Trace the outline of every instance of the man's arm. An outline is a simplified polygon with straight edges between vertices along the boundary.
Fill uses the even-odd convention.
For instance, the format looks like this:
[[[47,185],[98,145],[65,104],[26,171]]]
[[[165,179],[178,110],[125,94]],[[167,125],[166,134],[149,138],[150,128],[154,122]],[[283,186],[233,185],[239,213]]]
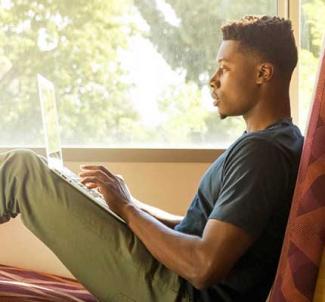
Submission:
[[[126,185],[122,179],[114,175],[104,167],[100,166],[84,166],[80,174],[81,182],[85,184],[90,188],[98,188],[104,197],[111,209],[124,219],[130,228],[156,259],[168,268],[187,280],[195,287],[201,289],[216,283],[226,275],[240,257],[252,243],[254,238],[239,227],[218,220],[210,219],[207,224],[201,237],[186,234],[173,230],[162,223],[151,215],[141,209],[134,201]]]
[[[184,217],[182,216],[172,214],[155,207],[152,206],[142,202],[134,198],[133,199],[134,203],[142,210],[147,213],[154,217],[165,225],[173,229],[176,225],[180,223]]]
[[[187,280],[195,287],[199,289],[205,288],[214,284],[226,276],[236,262],[252,243],[254,239],[240,228],[228,223],[213,219],[209,220],[201,237],[184,234],[170,229],[140,209],[133,205],[129,204],[120,209],[119,214],[125,219],[132,230],[156,259],[168,268]]]

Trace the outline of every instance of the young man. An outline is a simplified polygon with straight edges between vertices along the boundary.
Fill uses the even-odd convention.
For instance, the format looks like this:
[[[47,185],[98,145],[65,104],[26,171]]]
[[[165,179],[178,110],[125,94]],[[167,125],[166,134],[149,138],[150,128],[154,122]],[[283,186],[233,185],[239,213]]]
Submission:
[[[297,173],[303,139],[297,127],[292,124],[290,116],[289,85],[292,73],[297,61],[297,53],[290,22],[276,17],[246,17],[241,20],[222,27],[223,39],[217,57],[218,67],[210,82],[213,99],[221,118],[242,115],[246,123],[246,131],[209,168],[202,179],[197,192],[185,217],[179,218],[145,205],[132,197],[124,181],[101,166],[83,166],[80,173],[81,181],[89,187],[100,191],[111,208],[126,221],[125,225],[109,215],[48,170],[43,159],[28,151],[17,151],[3,154],[0,172],[0,221],[5,221],[21,212],[23,222],[31,231],[51,248],[73,274],[101,301],[265,301],[273,281],[279,256]]]

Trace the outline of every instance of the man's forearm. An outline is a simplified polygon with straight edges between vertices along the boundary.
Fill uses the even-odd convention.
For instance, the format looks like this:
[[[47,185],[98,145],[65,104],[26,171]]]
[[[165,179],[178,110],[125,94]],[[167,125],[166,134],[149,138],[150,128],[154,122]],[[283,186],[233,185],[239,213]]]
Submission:
[[[123,211],[122,216],[127,222],[130,228],[143,243],[154,257],[168,268],[195,285],[203,269],[204,257],[198,253],[202,242],[201,237],[184,234],[173,230],[160,222],[149,214],[133,205],[128,205]]]
[[[172,214],[167,212],[160,209],[144,203],[138,200],[134,199],[133,200],[137,206],[144,211],[154,217],[165,225],[173,229],[176,225],[180,223],[184,217],[182,216]]]

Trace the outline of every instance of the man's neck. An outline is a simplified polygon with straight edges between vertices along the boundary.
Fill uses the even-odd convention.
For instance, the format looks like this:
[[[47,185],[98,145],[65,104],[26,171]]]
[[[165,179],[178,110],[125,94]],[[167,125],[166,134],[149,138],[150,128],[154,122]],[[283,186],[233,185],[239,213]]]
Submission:
[[[259,106],[257,106],[252,110],[246,114],[242,115],[246,123],[246,128],[247,132],[253,132],[263,130],[271,125],[276,123],[282,120],[291,118],[290,104],[289,97],[276,98],[277,102],[271,100],[267,100],[259,103]]]
[[[290,120],[292,116],[288,115],[284,115],[286,116],[279,117],[275,119],[271,119],[267,121],[265,121],[258,123],[247,123],[246,121],[246,131],[249,132],[254,132],[263,130],[274,124],[275,124],[284,120]]]

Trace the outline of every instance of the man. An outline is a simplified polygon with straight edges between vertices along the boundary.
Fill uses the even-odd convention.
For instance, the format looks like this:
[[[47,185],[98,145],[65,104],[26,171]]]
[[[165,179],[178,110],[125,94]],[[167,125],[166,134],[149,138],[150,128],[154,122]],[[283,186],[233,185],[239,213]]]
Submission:
[[[50,247],[74,275],[101,301],[265,301],[275,274],[296,177],[303,140],[298,128],[292,124],[290,116],[289,85],[292,73],[297,61],[297,53],[290,22],[278,17],[247,17],[222,27],[223,39],[217,57],[218,67],[210,82],[213,99],[221,118],[242,115],[246,123],[246,132],[212,164],[203,177],[197,192],[185,217],[180,218],[148,206],[132,197],[124,181],[101,166],[83,166],[80,173],[81,181],[89,187],[100,191],[111,208],[126,221],[125,225],[109,215],[48,170],[43,160],[29,151],[16,151],[2,155],[3,163],[0,170],[0,220],[5,221],[21,212],[24,224]]]

